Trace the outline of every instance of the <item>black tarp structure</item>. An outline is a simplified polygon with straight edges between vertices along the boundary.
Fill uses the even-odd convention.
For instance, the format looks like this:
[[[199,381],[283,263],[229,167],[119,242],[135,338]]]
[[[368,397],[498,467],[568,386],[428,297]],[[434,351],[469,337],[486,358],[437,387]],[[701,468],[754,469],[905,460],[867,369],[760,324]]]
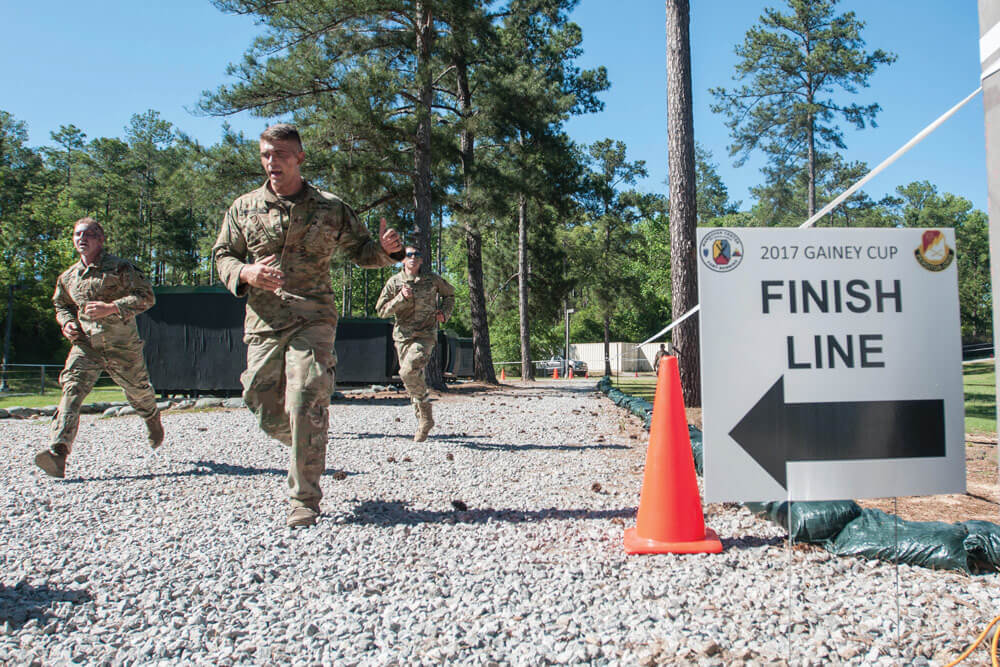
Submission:
[[[145,342],[144,354],[154,388],[161,393],[237,393],[242,390],[238,377],[245,367],[247,345],[242,341],[246,299],[237,299],[222,287],[183,288],[155,288],[157,302],[153,307],[136,318],[139,334]]]
[[[390,320],[377,319],[341,318],[338,323],[335,345],[337,355],[336,382],[341,383],[386,383],[399,372],[392,340],[392,324]]]
[[[438,345],[442,353],[442,369],[444,373],[449,373],[457,377],[472,377],[474,370],[474,353],[472,338],[461,338],[441,332],[439,334]]]
[[[144,354],[153,385],[159,393],[239,393],[242,389],[238,378],[245,367],[247,346],[242,339],[246,300],[234,297],[222,287],[160,287],[155,289],[157,304],[137,317],[137,326],[145,344]],[[388,320],[343,318],[339,321],[335,347],[338,358],[337,383],[386,383],[398,372],[391,338],[392,322]]]

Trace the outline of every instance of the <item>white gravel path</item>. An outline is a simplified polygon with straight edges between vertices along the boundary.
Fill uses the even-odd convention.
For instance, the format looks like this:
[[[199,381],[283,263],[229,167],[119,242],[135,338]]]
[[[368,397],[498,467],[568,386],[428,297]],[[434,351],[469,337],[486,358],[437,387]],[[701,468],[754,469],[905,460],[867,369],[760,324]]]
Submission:
[[[426,443],[412,443],[413,411],[405,400],[339,401],[332,406],[323,517],[313,530],[284,529],[286,451],[260,433],[246,409],[164,413],[168,442],[154,455],[145,450],[143,424],[137,416],[103,419],[85,415],[64,482],[48,479],[33,467],[32,455],[46,443],[47,419],[0,421],[0,487],[0,663],[325,664],[349,665],[472,664],[770,664],[938,664],[953,659],[1000,609],[1000,576],[970,576],[899,566],[881,563],[837,558],[815,548],[784,548],[782,531],[735,506],[711,506],[706,522],[723,537],[725,551],[718,555],[625,556],[621,545],[623,529],[634,524],[646,445],[633,419],[594,391],[593,380],[549,382],[457,397],[436,403],[437,426]]]

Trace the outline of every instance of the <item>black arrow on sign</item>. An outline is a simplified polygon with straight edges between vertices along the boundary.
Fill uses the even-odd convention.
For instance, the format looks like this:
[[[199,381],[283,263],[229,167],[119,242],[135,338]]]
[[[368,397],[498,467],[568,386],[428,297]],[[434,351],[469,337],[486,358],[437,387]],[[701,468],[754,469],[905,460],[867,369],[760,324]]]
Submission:
[[[872,459],[945,457],[944,400],[922,400],[806,403],[785,403],[782,375],[730,432],[730,436],[787,491],[786,463],[790,461],[838,461]]]

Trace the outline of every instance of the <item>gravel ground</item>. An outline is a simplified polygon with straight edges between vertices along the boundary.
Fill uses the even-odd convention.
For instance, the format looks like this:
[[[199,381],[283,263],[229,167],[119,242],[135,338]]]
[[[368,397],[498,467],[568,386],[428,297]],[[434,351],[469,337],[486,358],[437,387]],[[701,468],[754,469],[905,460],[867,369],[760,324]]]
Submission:
[[[1000,610],[999,575],[976,577],[832,556],[816,548],[785,548],[781,530],[736,506],[711,505],[706,522],[724,538],[720,555],[625,556],[621,545],[624,527],[634,524],[646,443],[636,422],[594,391],[591,380],[509,385],[499,391],[449,397],[436,404],[437,427],[425,443],[412,443],[413,409],[400,398],[337,402],[332,406],[323,517],[312,530],[285,529],[285,448],[261,435],[246,409],[164,413],[167,442],[155,455],[145,450],[143,423],[135,416],[104,419],[86,415],[64,482],[49,479],[33,468],[32,455],[46,443],[47,420],[6,420],[0,424],[0,456],[9,462],[0,473],[0,662],[23,664],[99,663],[486,664],[653,664],[657,663],[940,664],[957,655]],[[982,648],[967,664],[989,663]]]

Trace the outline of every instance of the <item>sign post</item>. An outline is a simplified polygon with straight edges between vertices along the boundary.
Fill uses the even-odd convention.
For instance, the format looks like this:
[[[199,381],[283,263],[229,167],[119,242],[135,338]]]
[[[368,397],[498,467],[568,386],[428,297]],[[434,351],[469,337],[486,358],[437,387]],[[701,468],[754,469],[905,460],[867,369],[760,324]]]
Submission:
[[[965,492],[964,420],[954,230],[888,229],[818,229],[702,228],[698,232],[701,345],[706,501],[824,500]]]
[[[1000,73],[997,69],[1000,65],[1000,4],[991,0],[979,0],[980,48],[981,59],[987,170],[989,229],[993,307],[993,334],[994,350],[999,350],[1000,318]],[[1000,377],[996,386],[1000,392]]]

